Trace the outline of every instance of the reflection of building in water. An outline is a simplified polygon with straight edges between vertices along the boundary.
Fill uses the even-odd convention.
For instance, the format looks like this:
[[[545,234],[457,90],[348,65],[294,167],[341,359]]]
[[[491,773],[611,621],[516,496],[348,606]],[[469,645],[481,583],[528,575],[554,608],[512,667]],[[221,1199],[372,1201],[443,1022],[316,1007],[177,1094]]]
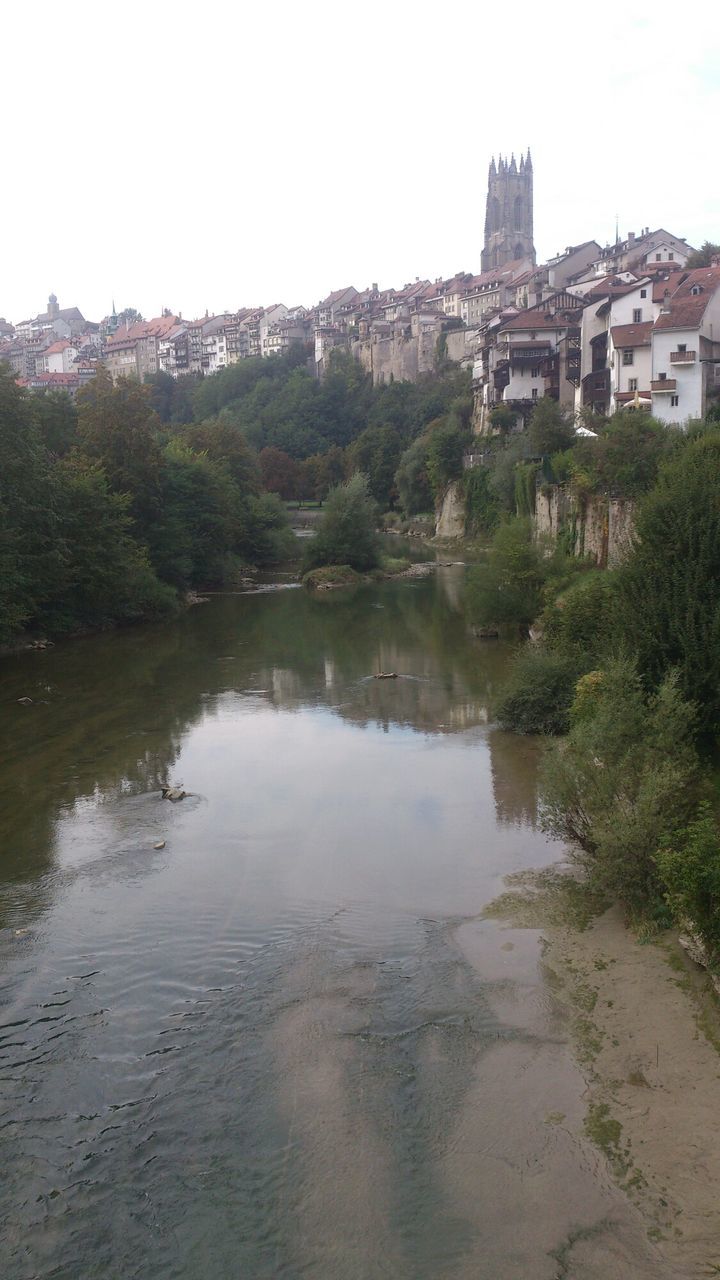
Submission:
[[[445,602],[453,612],[461,612],[463,604],[463,594],[465,579],[465,564],[458,564],[439,569],[436,573],[437,587]]]
[[[538,806],[538,768],[541,746],[538,741],[496,729],[489,732],[488,741],[490,752],[493,792],[497,821],[504,824],[537,826]]]

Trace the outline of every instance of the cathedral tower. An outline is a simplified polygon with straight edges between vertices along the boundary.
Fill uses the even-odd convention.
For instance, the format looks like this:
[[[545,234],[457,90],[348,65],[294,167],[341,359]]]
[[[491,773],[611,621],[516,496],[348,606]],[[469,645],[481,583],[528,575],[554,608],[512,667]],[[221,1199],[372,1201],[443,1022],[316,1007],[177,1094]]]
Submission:
[[[531,156],[528,148],[527,157],[521,157],[519,168],[513,155],[509,162],[500,157],[496,168],[494,157],[489,167],[484,242],[481,260],[482,272],[502,266],[512,260],[527,257],[535,264],[536,259],[533,241],[533,173]]]

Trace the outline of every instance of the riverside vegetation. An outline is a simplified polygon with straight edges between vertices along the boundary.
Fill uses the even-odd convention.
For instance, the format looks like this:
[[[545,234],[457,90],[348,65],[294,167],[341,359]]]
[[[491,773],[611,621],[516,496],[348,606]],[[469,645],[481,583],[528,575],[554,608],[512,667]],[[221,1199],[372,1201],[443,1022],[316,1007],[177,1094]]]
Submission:
[[[168,615],[188,591],[231,584],[243,567],[274,563],[295,553],[283,501],[326,498],[330,490],[360,471],[367,477],[367,496],[382,510],[399,506],[402,458],[422,441],[422,473],[416,469],[407,511],[432,507],[432,490],[460,469],[471,413],[470,375],[443,365],[416,384],[399,383],[377,388],[347,352],[334,352],[326,378],[320,384],[304,369],[305,351],[270,360],[246,360],[204,380],[152,375],[144,386],[123,378],[114,386],[105,371],[79,392],[75,405],[64,393],[30,394],[18,387],[8,366],[0,367],[0,645],[12,644],[29,635],[55,636]]]
[[[720,429],[714,421],[690,424],[685,432],[667,428],[639,412],[591,422],[598,437],[579,437],[554,403],[541,401],[523,433],[499,433],[466,489],[491,540],[484,562],[470,571],[469,602],[478,624],[507,623],[533,628],[533,637],[520,648],[496,708],[501,725],[516,732],[551,734],[542,772],[543,824],[548,832],[571,843],[592,886],[623,900],[632,914],[666,926],[673,921],[701,936],[712,968],[720,965],[720,839],[716,765],[720,719]],[[529,513],[534,508],[534,488],[548,481],[566,482],[579,498],[601,492],[636,500],[635,539],[624,564],[602,571],[573,557],[568,546],[535,540]]]

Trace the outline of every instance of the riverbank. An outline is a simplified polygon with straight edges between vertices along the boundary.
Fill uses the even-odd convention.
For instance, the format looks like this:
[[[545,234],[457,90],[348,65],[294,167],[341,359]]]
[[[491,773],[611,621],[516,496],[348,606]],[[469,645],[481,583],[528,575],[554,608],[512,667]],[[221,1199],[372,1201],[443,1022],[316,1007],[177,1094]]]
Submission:
[[[510,892],[489,907],[489,914],[519,925],[542,929],[544,970],[557,1004],[562,1009],[586,1083],[584,1131],[603,1153],[616,1181],[642,1214],[647,1233],[680,1280],[720,1273],[720,1213],[717,1190],[720,1180],[720,1152],[714,1132],[720,1109],[720,1009],[707,974],[686,956],[671,930],[647,942],[627,927],[620,906],[609,907],[589,898],[577,881],[551,872],[517,879]]]

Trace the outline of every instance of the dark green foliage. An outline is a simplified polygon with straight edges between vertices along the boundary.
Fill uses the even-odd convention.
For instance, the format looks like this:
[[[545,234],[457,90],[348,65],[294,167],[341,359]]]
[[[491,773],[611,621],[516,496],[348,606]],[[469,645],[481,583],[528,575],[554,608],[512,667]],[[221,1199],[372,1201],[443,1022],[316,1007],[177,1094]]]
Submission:
[[[536,464],[526,463],[517,466],[515,472],[515,505],[517,515],[523,517],[533,516],[535,511],[535,499],[537,468]]]
[[[155,374],[145,375],[145,385],[149,386],[151,393],[151,404],[162,423],[180,425],[193,422],[193,393],[199,382],[198,375],[187,374],[174,378],[165,372],[161,371]]]
[[[500,404],[492,409],[489,416],[491,426],[496,430],[508,433],[514,428],[516,420],[516,415],[509,405]]]
[[[49,454],[56,458],[65,457],[74,444],[77,428],[77,411],[74,403],[66,392],[48,391],[33,397],[32,405],[42,444]]]
[[[575,476],[584,477],[580,487],[592,492],[607,492],[616,497],[636,498],[648,491],[655,482],[661,462],[677,445],[679,434],[676,429],[668,428],[641,411],[615,414],[600,431],[596,440],[587,437],[578,439],[568,460],[571,483]]]
[[[720,433],[715,432],[691,438],[662,468],[656,486],[641,503],[636,520],[636,544],[628,563],[618,571],[618,618],[626,648],[637,655],[638,667],[651,686],[659,683],[670,669],[677,668],[684,695],[698,704],[701,726],[705,733],[716,735],[720,726]]]
[[[572,658],[546,651],[534,645],[526,645],[515,658],[508,682],[504,688],[497,707],[497,718],[502,727],[523,734],[561,734],[567,732],[569,725],[569,710],[573,699],[578,670],[577,662]]]
[[[412,515],[432,510],[434,500],[427,471],[427,452],[428,442],[427,437],[423,436],[414,441],[401,456],[395,477],[395,481],[401,505],[406,515]]]
[[[428,438],[426,468],[432,491],[437,500],[448,483],[461,477],[463,469],[463,456],[467,441],[467,431],[463,428],[450,421],[439,426],[430,433]]]
[[[715,966],[720,962],[720,829],[718,821],[709,804],[706,802],[700,805],[697,815],[689,825],[676,833],[673,839],[665,841],[656,858],[669,904],[678,922],[686,927],[690,923],[700,935]]]
[[[574,658],[582,663],[586,671],[608,657],[617,641],[617,629],[616,574],[606,571],[591,571],[580,575],[570,586],[547,605],[541,616],[544,646],[555,654]]]
[[[687,824],[697,803],[701,779],[700,765],[693,745],[694,709],[682,696],[676,675],[669,675],[654,695],[647,697],[633,663],[618,660],[608,663],[594,700],[594,713],[575,717],[568,738],[552,750],[543,767],[543,828],[556,837],[569,841],[581,850],[590,875],[598,885],[621,897],[634,908],[641,909],[662,899],[662,885],[655,856],[661,843]]]
[[[131,379],[120,379],[116,386],[107,372],[101,369],[95,378],[78,392],[78,444],[84,455],[104,468],[112,492],[131,494],[131,511],[139,536],[145,540],[159,513],[161,454],[159,439],[159,419],[152,408],[150,390]]]
[[[699,250],[696,250],[690,254],[686,262],[685,266],[687,270],[691,270],[703,267],[707,267],[711,266],[713,257],[720,254],[720,245],[709,241],[705,241]]]
[[[304,561],[305,571],[327,565],[346,565],[362,573],[377,566],[380,558],[380,543],[376,530],[377,508],[369,492],[367,478],[358,472],[345,483],[332,490],[328,497],[323,517],[318,526],[316,535],[309,541]]]
[[[541,397],[534,406],[529,422],[528,439],[532,455],[550,455],[569,447],[575,441],[575,430],[570,416],[560,408],[556,401],[548,397]]]
[[[518,518],[503,522],[496,531],[485,562],[468,570],[467,579],[467,604],[470,620],[482,626],[510,624],[528,625],[536,618],[540,610],[543,586],[551,570],[551,561],[544,553],[545,549],[534,541],[531,520]]]
[[[464,471],[465,508],[466,512],[466,533],[472,536],[492,533],[497,526],[500,518],[499,502],[490,487],[490,473],[487,467],[477,466]]]
[[[396,431],[390,426],[369,426],[354,441],[348,450],[349,468],[367,475],[370,494],[383,510],[393,507],[397,492],[395,485],[395,474],[400,460],[401,450],[401,441]]]

